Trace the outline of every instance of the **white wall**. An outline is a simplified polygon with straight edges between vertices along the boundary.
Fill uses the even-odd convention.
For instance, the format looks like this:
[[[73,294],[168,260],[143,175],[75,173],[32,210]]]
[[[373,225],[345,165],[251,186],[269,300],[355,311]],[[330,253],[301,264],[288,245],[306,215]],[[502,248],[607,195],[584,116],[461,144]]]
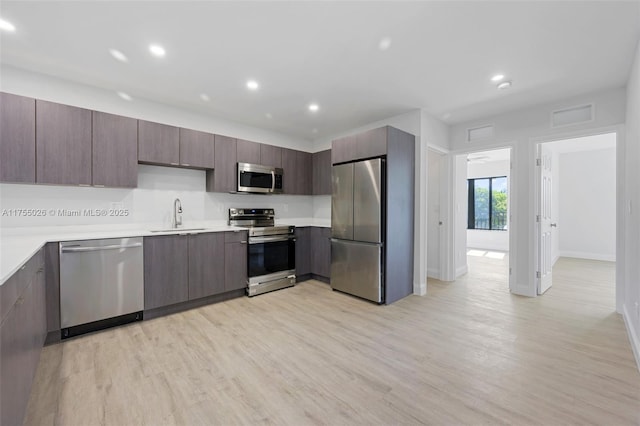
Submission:
[[[616,219],[616,152],[615,148],[563,153],[559,154],[559,173],[553,177],[559,176],[559,184],[560,200],[558,226],[559,256],[611,261],[615,261],[616,241],[615,227]]]
[[[315,211],[324,216],[325,209],[315,207],[312,197],[277,195],[268,196],[209,193],[205,192],[205,172],[201,171],[154,166],[139,165],[138,189],[121,189],[42,185],[0,184],[0,201],[2,209],[16,209],[35,208],[44,210],[109,208],[120,205],[131,212],[129,217],[69,217],[48,214],[44,217],[32,217],[0,216],[0,226],[30,226],[144,223],[143,222],[169,225],[173,199],[179,196],[183,205],[185,226],[194,221],[213,220],[226,220],[229,207],[257,206],[262,207],[275,207],[277,218],[312,218]],[[269,131],[140,99],[129,102],[122,100],[114,92],[8,67],[1,67],[0,87],[2,91],[51,101],[189,128],[308,151],[312,150],[312,143]]]
[[[500,230],[473,230],[467,229],[467,247],[474,248],[503,251],[507,252],[509,249],[509,230],[504,231]],[[467,179],[503,176],[507,176],[507,196],[510,197],[509,177],[510,177],[510,160],[502,160],[500,161],[492,161],[484,163],[468,163],[467,168]]]
[[[625,122],[626,91],[622,88],[581,95],[561,101],[533,107],[501,115],[453,125],[451,129],[451,148],[453,152],[460,153],[509,146],[513,148],[513,166],[511,178],[511,209],[512,221],[510,225],[511,238],[510,251],[510,265],[512,272],[510,283],[510,290],[517,294],[536,296],[536,281],[535,277],[536,263],[535,204],[535,173],[536,143],[596,133],[615,131]],[[550,127],[550,111],[594,102],[596,112],[594,120],[586,123],[558,128]],[[466,141],[467,129],[488,123],[494,124],[494,136],[486,140],[470,143]]]
[[[640,170],[640,42],[636,49],[634,64],[627,84],[626,125],[626,136],[622,144],[619,139],[618,151],[622,145],[623,152],[619,154],[624,160],[624,205],[620,208],[624,209],[622,234],[624,239],[624,267],[616,269],[618,274],[624,276],[623,298],[620,302],[637,363],[640,369]],[[620,265],[620,252],[618,254],[618,265]]]
[[[455,197],[454,202],[454,233],[453,237],[454,241],[454,264],[455,278],[467,273],[468,269],[467,258],[467,237],[468,215],[467,175],[468,170],[467,163],[467,154],[462,155],[457,155],[453,156],[454,166],[454,181],[453,185]]]

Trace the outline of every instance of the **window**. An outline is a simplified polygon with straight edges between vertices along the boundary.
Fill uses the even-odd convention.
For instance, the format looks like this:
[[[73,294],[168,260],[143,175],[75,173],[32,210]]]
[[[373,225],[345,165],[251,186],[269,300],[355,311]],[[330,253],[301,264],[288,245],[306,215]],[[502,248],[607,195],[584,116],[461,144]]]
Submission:
[[[507,230],[507,177],[497,177],[468,179],[468,229],[497,230]]]

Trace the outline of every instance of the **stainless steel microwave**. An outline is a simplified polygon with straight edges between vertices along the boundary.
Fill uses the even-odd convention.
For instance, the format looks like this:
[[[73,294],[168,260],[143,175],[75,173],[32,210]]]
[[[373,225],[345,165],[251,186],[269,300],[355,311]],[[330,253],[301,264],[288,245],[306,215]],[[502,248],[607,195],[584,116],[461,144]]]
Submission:
[[[247,163],[238,163],[237,192],[262,193],[283,193],[283,169],[279,168],[253,164]]]

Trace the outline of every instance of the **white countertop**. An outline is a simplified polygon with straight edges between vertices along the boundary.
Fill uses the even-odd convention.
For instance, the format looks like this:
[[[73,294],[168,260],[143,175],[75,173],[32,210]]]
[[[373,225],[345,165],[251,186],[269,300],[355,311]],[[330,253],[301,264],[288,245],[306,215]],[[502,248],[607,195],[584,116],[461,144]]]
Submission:
[[[178,229],[167,229],[171,226],[160,224],[102,225],[98,226],[91,225],[73,226],[31,227],[0,228],[0,285],[4,284],[8,279],[48,242],[134,237],[188,233],[220,232],[245,229],[227,225],[225,221],[206,221],[186,224]],[[330,221],[310,218],[287,219],[276,220],[276,225],[291,225],[299,227],[307,226],[320,227],[330,227]],[[153,232],[161,229],[164,232]]]

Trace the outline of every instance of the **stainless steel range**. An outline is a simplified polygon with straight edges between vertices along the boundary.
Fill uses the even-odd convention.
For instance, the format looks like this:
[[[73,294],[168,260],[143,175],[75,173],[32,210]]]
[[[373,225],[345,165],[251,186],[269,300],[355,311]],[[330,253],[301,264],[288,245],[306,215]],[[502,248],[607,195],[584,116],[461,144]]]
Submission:
[[[275,226],[275,215],[273,209],[238,208],[230,208],[229,213],[229,225],[248,228],[248,281],[247,295],[252,296],[288,287],[295,285],[296,280],[295,269],[295,226]]]

